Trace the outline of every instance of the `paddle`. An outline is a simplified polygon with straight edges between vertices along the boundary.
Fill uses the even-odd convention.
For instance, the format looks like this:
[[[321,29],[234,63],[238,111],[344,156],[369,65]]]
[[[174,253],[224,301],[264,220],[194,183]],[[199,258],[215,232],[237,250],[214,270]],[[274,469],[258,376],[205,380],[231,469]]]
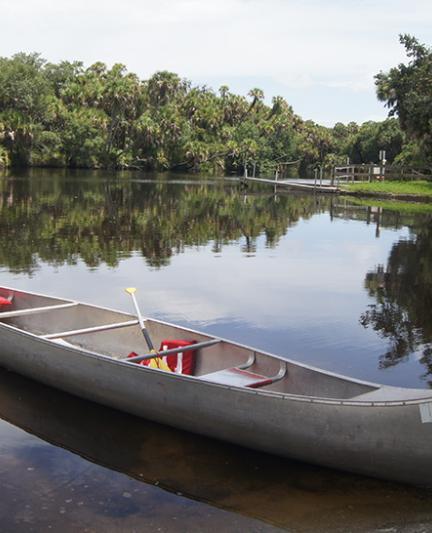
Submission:
[[[131,295],[135,308],[140,327],[149,349],[151,352],[155,352],[154,346],[151,339],[149,334],[145,326],[144,321],[142,316],[135,296],[136,288],[125,288],[126,292]]]

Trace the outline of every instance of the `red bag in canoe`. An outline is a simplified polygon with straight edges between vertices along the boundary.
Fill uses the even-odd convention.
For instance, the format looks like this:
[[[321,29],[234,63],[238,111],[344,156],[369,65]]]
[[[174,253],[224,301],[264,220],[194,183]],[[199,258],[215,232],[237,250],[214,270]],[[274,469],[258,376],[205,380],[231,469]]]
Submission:
[[[194,351],[192,350],[185,350],[176,354],[165,356],[161,358],[172,372],[187,375],[193,375],[195,366]],[[163,351],[177,348],[186,347],[196,343],[196,340],[167,340],[162,340],[159,351]],[[146,366],[151,366],[156,368],[160,366],[152,364],[151,361],[156,361],[157,363],[158,358],[157,358],[136,362],[139,364]],[[139,354],[132,352],[127,357],[134,357]],[[164,365],[161,368],[165,370]]]

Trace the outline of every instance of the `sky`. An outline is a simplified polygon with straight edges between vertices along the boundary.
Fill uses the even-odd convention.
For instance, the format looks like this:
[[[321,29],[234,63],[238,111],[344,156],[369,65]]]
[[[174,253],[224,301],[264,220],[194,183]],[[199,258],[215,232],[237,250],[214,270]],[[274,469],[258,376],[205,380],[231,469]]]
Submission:
[[[388,112],[375,96],[374,75],[405,60],[404,50],[397,40],[400,33],[411,33],[428,45],[432,45],[432,5],[430,0],[286,0],[40,0],[0,0],[0,56],[9,56],[18,52],[39,52],[47,61],[80,60],[87,65],[99,60],[111,65],[118,62],[145,79],[158,70],[169,70],[189,79],[195,84],[208,85],[216,90],[222,85],[228,85],[231,91],[246,95],[251,88],[258,87],[264,90],[267,103],[276,95],[284,96],[299,116],[330,126],[337,122],[383,120]]]

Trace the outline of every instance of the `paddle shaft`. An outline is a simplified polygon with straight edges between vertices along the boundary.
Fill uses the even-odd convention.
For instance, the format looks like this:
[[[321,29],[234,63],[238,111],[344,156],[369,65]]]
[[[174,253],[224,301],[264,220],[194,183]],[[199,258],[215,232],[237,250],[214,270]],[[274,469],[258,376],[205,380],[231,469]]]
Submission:
[[[137,301],[133,292],[128,293],[131,295],[135,308],[141,330],[147,344],[150,351],[154,351],[154,346],[151,339],[149,334],[145,326],[144,321],[139,308]]]

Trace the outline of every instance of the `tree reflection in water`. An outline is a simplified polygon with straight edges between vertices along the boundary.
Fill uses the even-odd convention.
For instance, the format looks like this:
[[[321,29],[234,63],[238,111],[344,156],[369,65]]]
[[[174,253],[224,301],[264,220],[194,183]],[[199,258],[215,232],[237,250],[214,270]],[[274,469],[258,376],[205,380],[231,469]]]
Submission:
[[[328,207],[326,201],[318,208],[311,196],[282,196],[277,203],[271,195],[240,194],[237,187],[222,181],[210,183],[196,182],[179,183],[175,175],[173,182],[161,177],[144,183],[127,179],[48,179],[5,179],[0,182],[0,265],[14,272],[33,272],[41,261],[54,265],[73,264],[81,260],[92,268],[104,263],[115,267],[121,259],[140,252],[150,267],[159,268],[168,265],[172,255],[180,253],[188,246],[202,246],[212,241],[214,251],[220,253],[226,243],[242,238],[244,254],[254,254],[256,237],[264,234],[267,247],[274,247],[290,226],[302,218],[310,218],[314,213],[325,211]]]
[[[372,304],[360,317],[360,323],[365,327],[372,327],[380,336],[389,340],[389,349],[380,357],[380,368],[388,368],[405,361],[416,352],[422,353],[419,360],[426,369],[424,377],[432,388],[432,323],[431,319],[432,301],[432,215],[417,219],[416,223],[411,229],[410,239],[399,241],[393,245],[386,266],[380,265],[366,275],[365,286],[370,296],[376,298],[376,303]]]

